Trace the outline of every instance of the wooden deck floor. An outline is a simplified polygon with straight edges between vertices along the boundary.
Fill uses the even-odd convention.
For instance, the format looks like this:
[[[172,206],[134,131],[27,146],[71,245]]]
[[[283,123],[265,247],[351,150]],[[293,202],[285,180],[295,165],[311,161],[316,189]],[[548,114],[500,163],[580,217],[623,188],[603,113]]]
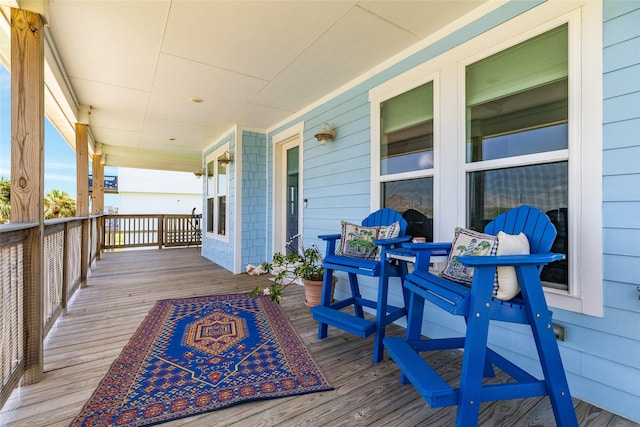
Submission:
[[[45,346],[45,374],[42,382],[16,390],[0,412],[0,425],[37,427],[42,426],[67,426],[80,410],[156,300],[204,295],[245,292],[260,284],[268,284],[266,276],[234,275],[201,257],[197,248],[137,251],[104,253],[88,281],[88,287],[80,290],[50,333]],[[372,340],[359,338],[330,328],[329,337],[319,341],[316,336],[316,325],[303,303],[303,288],[293,286],[286,289],[282,306],[300,336],[336,390],[280,399],[251,402],[214,412],[168,423],[163,426],[225,426],[229,425],[258,426],[281,425],[286,426],[355,425],[378,426],[449,426],[454,424],[455,408],[430,409],[412,386],[399,384],[399,370],[387,355],[381,363],[371,364]],[[479,424],[487,426],[555,426],[548,398],[538,398],[483,404]],[[634,426],[638,425],[576,399],[576,412],[581,426]],[[457,351],[445,351],[429,355],[455,383],[462,355]],[[388,335],[402,335],[405,329],[394,326],[388,329]]]

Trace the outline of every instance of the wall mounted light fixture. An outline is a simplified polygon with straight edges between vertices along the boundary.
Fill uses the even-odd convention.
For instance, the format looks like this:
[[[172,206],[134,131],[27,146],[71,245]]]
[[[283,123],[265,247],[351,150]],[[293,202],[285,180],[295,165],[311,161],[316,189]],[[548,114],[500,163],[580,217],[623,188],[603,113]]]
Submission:
[[[223,163],[229,163],[233,162],[233,157],[229,151],[225,151],[225,152],[217,158],[218,162]]]
[[[336,131],[331,126],[328,122],[327,122],[323,124],[323,127],[321,131],[314,135],[317,140],[319,141],[320,145],[324,145],[329,140],[334,140],[336,137]]]

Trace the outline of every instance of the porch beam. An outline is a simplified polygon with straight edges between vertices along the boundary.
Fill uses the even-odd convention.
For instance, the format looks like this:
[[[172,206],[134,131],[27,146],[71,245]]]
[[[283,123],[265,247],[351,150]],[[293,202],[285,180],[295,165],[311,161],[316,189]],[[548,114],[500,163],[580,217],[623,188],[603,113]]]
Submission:
[[[44,27],[42,19],[39,14],[20,9],[12,8],[11,13],[11,223],[34,223],[38,226],[31,228],[29,239],[25,240],[24,255],[25,262],[24,273],[25,350],[25,372],[22,378],[22,384],[29,384],[41,381],[43,374],[43,285],[44,203]]]

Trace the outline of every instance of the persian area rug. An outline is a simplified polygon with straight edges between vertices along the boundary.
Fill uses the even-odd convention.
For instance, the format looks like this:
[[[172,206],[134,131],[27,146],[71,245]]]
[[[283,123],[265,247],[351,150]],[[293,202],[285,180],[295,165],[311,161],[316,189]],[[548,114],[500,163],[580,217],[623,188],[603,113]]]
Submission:
[[[247,294],[234,294],[158,301],[110,369],[80,413],[72,422],[71,426],[145,426],[216,410],[247,401],[296,395],[332,389],[305,347],[280,307],[266,296],[251,297]]]

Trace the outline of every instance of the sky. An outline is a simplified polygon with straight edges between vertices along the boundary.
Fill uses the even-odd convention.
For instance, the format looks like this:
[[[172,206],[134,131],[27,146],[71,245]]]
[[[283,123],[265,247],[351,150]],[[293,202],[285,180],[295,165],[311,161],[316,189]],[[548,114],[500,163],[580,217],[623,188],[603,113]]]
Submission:
[[[76,175],[76,156],[74,151],[61,136],[49,120],[45,119],[45,162],[44,190],[45,194],[54,189],[67,192],[73,199],[77,198]],[[10,157],[11,153],[10,90],[10,73],[0,64],[0,176],[9,179],[11,163]],[[116,195],[105,194],[104,206],[118,206],[118,199]],[[117,168],[105,167],[105,175],[117,175]]]

